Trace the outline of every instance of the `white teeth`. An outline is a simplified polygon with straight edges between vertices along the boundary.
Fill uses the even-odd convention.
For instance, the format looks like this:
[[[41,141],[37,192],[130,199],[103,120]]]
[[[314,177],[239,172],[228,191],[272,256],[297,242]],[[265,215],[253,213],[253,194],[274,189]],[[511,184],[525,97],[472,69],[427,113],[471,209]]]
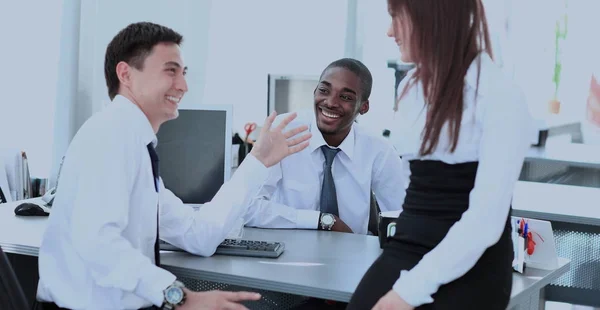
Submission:
[[[322,114],[326,116],[326,117],[333,118],[339,118],[340,116],[336,114],[329,113],[325,111],[322,108],[321,110]]]
[[[181,99],[173,96],[167,96],[166,98],[171,101],[175,103],[179,103],[180,100]]]

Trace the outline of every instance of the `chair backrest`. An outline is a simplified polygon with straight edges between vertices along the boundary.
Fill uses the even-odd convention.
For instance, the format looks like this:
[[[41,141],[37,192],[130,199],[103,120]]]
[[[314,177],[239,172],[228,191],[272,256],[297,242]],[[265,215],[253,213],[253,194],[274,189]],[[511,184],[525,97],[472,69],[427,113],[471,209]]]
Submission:
[[[379,215],[380,211],[376,198],[373,192],[371,190],[370,207],[369,218],[368,227],[368,231],[372,233],[373,235],[378,236]]]
[[[22,288],[10,263],[6,255],[0,246],[0,309],[7,310],[25,310],[30,308]]]

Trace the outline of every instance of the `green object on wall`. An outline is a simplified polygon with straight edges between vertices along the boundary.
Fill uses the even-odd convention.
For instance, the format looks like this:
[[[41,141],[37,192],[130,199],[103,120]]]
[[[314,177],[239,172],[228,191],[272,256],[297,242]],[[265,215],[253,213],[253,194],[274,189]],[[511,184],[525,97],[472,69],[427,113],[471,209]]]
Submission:
[[[555,32],[555,62],[554,69],[553,82],[555,86],[554,95],[554,100],[557,100],[558,92],[560,86],[561,74],[562,70],[561,55],[561,42],[565,40],[567,35],[568,29],[568,16],[567,14],[568,2],[569,1],[565,0],[564,13],[559,20],[556,21]]]

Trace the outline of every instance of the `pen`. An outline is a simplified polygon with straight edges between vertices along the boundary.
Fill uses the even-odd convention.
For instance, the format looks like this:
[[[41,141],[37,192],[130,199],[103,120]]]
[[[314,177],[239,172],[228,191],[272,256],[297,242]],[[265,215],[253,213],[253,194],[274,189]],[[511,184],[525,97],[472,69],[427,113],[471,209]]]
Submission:
[[[519,227],[518,231],[519,235],[523,236],[522,233],[523,235],[524,225],[524,220],[522,219],[518,221],[519,225]]]

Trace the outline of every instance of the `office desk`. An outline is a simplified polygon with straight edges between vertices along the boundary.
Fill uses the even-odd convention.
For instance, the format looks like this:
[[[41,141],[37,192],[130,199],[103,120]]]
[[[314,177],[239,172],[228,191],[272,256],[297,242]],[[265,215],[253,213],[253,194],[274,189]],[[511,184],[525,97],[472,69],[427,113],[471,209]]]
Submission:
[[[546,300],[556,301],[600,307],[600,263],[600,189],[574,186],[520,181],[516,186],[513,198],[513,215],[550,221],[553,227],[558,255],[571,260],[571,270],[552,283],[546,290]]]
[[[562,163],[577,167],[590,168],[600,168],[600,146],[591,145],[576,143],[557,143],[553,144],[549,144],[543,147],[531,147],[525,159],[525,162],[547,162]]]
[[[271,230],[246,228],[244,238],[265,241],[281,241],[286,243],[286,251],[277,259],[245,258],[237,257],[215,256],[208,259],[200,259],[187,253],[166,253],[161,255],[161,263],[164,263],[166,268],[178,276],[226,283],[242,287],[247,287],[296,295],[301,295],[345,302],[349,301],[362,276],[381,252],[377,237],[331,232],[300,230]],[[515,273],[513,277],[513,287],[509,309],[539,309],[539,303],[543,301],[543,288],[569,270],[569,263],[567,259],[560,258],[558,269],[550,271],[529,268],[524,275]]]
[[[230,289],[241,287],[254,290],[280,293],[285,297],[287,293],[296,296],[301,295],[341,301],[348,301],[364,273],[381,252],[377,237],[371,236],[304,230],[269,230],[246,228],[244,238],[269,241],[284,241],[287,249],[278,259],[268,259],[227,256],[200,257],[178,252],[161,252],[161,261],[164,267],[184,279],[201,282],[205,289],[223,288]],[[6,252],[36,257],[45,227],[46,218],[26,217],[15,217],[13,211],[17,203],[0,204],[0,244]],[[515,273],[513,277],[513,288],[510,306],[514,309],[538,309],[537,303],[544,298],[543,288],[569,269],[569,260],[560,259],[560,267],[552,272],[529,268],[524,275]],[[272,304],[272,309],[282,309]],[[267,305],[262,305],[263,309],[269,309]],[[37,270],[37,265],[29,267]],[[271,293],[270,297],[277,296]]]

